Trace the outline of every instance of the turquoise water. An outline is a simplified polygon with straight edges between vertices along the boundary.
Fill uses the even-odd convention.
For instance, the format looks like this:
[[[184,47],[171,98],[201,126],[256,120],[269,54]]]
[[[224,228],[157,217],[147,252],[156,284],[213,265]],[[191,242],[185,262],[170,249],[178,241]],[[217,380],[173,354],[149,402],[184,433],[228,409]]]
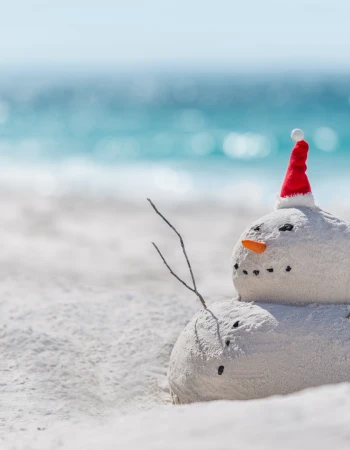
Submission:
[[[296,127],[303,129],[310,144],[309,173],[313,186],[319,189],[322,195],[333,189],[331,181],[336,178],[340,184],[346,185],[350,166],[350,79],[344,76],[314,77],[253,76],[170,74],[123,75],[54,77],[39,75],[4,77],[0,82],[0,161],[4,169],[2,180],[5,183],[25,185],[25,180],[49,178],[49,190],[56,189],[63,183],[66,189],[74,188],[123,192],[158,189],[166,194],[189,195],[228,193],[238,185],[244,193],[260,189],[259,196],[276,194],[280,186],[292,146],[290,131]]]

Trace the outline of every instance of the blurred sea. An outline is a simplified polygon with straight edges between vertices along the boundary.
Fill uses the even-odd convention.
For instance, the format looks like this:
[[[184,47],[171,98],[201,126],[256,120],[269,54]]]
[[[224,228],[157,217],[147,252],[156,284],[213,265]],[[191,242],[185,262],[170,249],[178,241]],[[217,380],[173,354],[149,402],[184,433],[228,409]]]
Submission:
[[[6,188],[32,190],[46,194],[77,191],[90,195],[116,195],[130,198],[153,195],[171,200],[192,200],[204,197],[217,201],[254,204],[272,202],[279,191],[293,144],[289,134],[294,127],[302,128],[310,145],[308,174],[318,201],[325,198],[327,202],[350,202],[350,79],[344,75],[334,76],[293,76],[209,74],[147,74],[91,75],[13,74],[0,78],[0,185]]]

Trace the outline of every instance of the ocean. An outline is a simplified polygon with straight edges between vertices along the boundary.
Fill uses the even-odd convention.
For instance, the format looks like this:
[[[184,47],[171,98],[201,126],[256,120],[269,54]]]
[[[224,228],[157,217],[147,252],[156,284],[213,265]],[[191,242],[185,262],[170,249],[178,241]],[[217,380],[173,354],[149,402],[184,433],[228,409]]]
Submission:
[[[84,76],[80,74],[62,75],[28,73],[5,75],[0,79],[0,159],[1,167],[0,186],[17,190],[34,190],[46,195],[65,192],[77,192],[89,195],[109,195],[130,198],[151,195],[171,201],[185,201],[203,198],[232,203],[271,203],[279,192],[293,144],[289,135],[293,128],[302,128],[310,145],[308,173],[316,198],[328,202],[348,202],[350,158],[350,79],[344,75],[251,75],[173,73],[105,74]]]

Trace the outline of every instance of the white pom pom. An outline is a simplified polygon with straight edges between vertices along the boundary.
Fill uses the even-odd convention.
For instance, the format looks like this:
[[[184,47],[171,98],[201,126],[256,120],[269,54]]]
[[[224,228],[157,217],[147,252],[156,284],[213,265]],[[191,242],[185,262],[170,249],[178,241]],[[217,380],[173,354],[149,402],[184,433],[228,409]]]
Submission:
[[[300,129],[294,129],[291,133],[291,137],[294,141],[298,142],[304,139],[304,132]]]

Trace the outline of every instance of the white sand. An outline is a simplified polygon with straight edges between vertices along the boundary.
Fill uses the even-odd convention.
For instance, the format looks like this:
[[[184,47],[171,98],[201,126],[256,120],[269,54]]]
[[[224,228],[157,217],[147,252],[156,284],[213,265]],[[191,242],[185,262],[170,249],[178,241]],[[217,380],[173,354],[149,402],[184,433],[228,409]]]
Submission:
[[[292,396],[245,402],[217,402],[194,404],[189,406],[167,407],[158,407],[145,413],[123,417],[119,416],[107,420],[100,425],[90,419],[76,425],[68,424],[57,424],[48,431],[31,432],[26,434],[27,444],[12,444],[11,450],[49,450],[53,449],[76,450],[114,450],[118,449],[167,450],[257,450],[310,450],[349,449],[350,439],[349,423],[350,395],[349,385],[340,385],[336,387],[324,387],[303,392]]]
[[[189,279],[177,238],[154,213],[146,201],[132,204],[113,199],[86,199],[79,197],[43,197],[2,192],[0,196],[0,226],[2,238],[0,257],[1,354],[0,371],[0,429],[3,449],[42,449],[137,448],[230,448],[261,448],[262,435],[268,448],[281,448],[281,442],[293,442],[300,438],[298,448],[310,448],[310,440],[315,439],[320,450],[331,439],[338,450],[350,436],[345,425],[349,420],[348,387],[326,388],[296,397],[247,403],[224,403],[202,404],[181,408],[159,409],[159,405],[169,403],[166,373],[170,352],[180,332],[200,307],[199,302],[169,275],[149,242],[156,241],[176,270]],[[161,209],[183,234],[196,276],[199,289],[209,303],[233,296],[230,257],[234,243],[247,224],[268,210],[246,210],[201,204]],[[184,430],[181,439],[177,431],[180,426]],[[312,406],[318,398],[317,408]]]

